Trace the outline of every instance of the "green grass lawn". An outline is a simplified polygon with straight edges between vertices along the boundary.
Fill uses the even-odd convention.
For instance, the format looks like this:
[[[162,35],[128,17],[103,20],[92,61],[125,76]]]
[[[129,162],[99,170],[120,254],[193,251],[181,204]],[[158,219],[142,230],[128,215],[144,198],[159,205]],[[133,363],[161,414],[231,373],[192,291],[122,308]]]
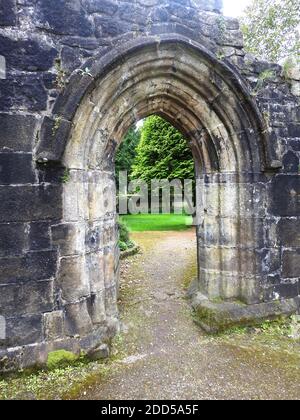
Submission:
[[[151,214],[140,214],[138,215],[130,215],[122,216],[121,219],[125,222],[128,227],[130,231],[134,232],[153,231],[182,231],[191,228],[193,219],[189,216],[184,215],[164,214],[155,215]]]

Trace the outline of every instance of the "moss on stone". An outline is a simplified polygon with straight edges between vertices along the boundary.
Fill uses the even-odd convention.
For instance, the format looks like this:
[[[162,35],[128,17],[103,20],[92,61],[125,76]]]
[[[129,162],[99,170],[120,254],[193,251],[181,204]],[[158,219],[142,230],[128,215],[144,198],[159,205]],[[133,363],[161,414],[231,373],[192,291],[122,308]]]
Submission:
[[[222,303],[211,302],[207,305],[199,305],[196,309],[195,307],[194,321],[199,325],[207,332],[213,334],[227,333],[236,330],[241,330],[248,327],[257,327],[263,330],[268,327],[272,328],[277,325],[286,323],[289,318],[289,314],[283,315],[285,314],[274,316],[263,314],[260,316],[249,316],[251,315],[240,311],[244,308],[247,309],[247,305],[241,304],[241,302],[233,302],[237,306],[230,309],[225,307],[224,303],[222,309],[216,305],[222,305]]]
[[[78,361],[79,357],[73,353],[65,350],[60,350],[49,353],[47,361],[47,366],[48,370],[53,370],[59,368],[67,367],[69,365],[73,364],[77,361]]]

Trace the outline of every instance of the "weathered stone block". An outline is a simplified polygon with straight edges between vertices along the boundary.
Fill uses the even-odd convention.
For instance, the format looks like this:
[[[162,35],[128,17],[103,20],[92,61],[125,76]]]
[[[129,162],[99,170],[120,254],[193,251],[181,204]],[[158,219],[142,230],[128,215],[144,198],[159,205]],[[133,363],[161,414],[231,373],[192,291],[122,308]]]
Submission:
[[[31,315],[14,318],[8,318],[6,326],[7,326],[6,330],[7,334],[6,346],[9,347],[25,346],[26,345],[41,342],[43,337],[42,315],[38,314],[36,315]]]
[[[50,230],[50,226],[49,222],[34,222],[30,224],[29,229],[29,249],[35,251],[42,250],[46,250],[51,248]]]
[[[0,186],[0,195],[2,198],[0,202],[0,222],[45,220],[50,219],[57,220],[61,218],[62,214],[61,185],[53,185],[43,186],[38,185],[34,186]]]
[[[112,0],[101,0],[100,2],[97,0],[89,0],[91,1],[86,1],[86,3],[87,9],[89,13],[101,13],[113,16],[118,9],[118,5],[116,1]]]
[[[238,298],[240,291],[240,280],[239,276],[233,273],[228,273],[222,272],[215,270],[208,270],[200,266],[199,271],[199,277],[202,290],[211,300],[219,298],[227,299]]]
[[[41,162],[46,161],[57,162],[61,162],[62,157],[71,125],[69,121],[64,120],[62,117],[58,117],[55,119],[45,117],[43,121],[42,128],[40,136],[41,140],[38,146],[37,153],[37,160]]]
[[[280,299],[290,299],[300,295],[300,292],[299,281],[295,281],[294,283],[284,283],[278,284],[272,287],[267,289],[264,293],[264,298],[266,302]]]
[[[287,172],[294,173],[298,173],[299,169],[299,158],[296,154],[291,151],[290,151],[286,153],[283,158],[283,166],[285,171]]]
[[[271,194],[270,213],[277,216],[289,217],[296,216],[300,215],[300,177],[296,175],[278,175],[272,183]]]
[[[99,252],[95,253],[90,253],[86,255],[86,272],[89,277],[90,281],[91,293],[96,294],[104,290],[105,286],[104,259],[103,252]]]
[[[105,277],[104,275],[105,283],[105,287],[107,288],[111,287],[114,283],[115,274],[114,267],[114,260],[115,256],[114,253],[114,249],[106,248],[104,251],[104,269]]]
[[[116,317],[116,319],[118,315],[117,300],[117,292],[116,287],[115,285],[105,290],[105,300],[106,316],[109,317]]]
[[[90,90],[93,85],[93,81],[90,73],[93,70],[89,68],[88,74],[85,74],[86,70],[82,69],[79,71],[73,73],[69,80],[69,82],[64,91],[57,99],[54,105],[53,110],[53,114],[60,116],[67,121],[71,121],[75,114],[78,109],[78,107],[81,102],[84,95]],[[47,144],[45,141],[45,147]],[[64,140],[67,141],[67,139]]]
[[[23,283],[32,279],[36,281],[49,279],[55,277],[57,268],[57,251],[43,251],[41,252],[36,252],[28,253],[22,257],[0,258],[0,284]]]
[[[54,307],[54,300],[53,281],[38,281],[40,282],[31,281],[23,284],[12,284],[0,286],[0,306],[2,315],[6,317],[14,317],[18,315],[24,315],[30,313],[39,313],[52,311]]]
[[[90,351],[88,355],[89,358],[94,361],[106,359],[109,357],[110,353],[110,352],[109,348],[107,344],[104,344],[94,350]]]
[[[64,185],[64,210],[63,208],[64,220],[67,222],[82,222],[89,219],[88,197],[88,184],[78,181],[74,180],[74,183],[72,179]]]
[[[105,232],[106,232],[105,227],[102,222],[98,222],[100,223],[95,223],[87,228],[85,238],[85,242],[86,248],[88,252],[92,252],[99,251],[102,247],[105,242],[106,245],[110,241],[106,241]]]
[[[42,111],[47,109],[47,101],[48,99],[42,76],[36,74],[22,73],[14,74],[9,72],[5,80],[0,80],[0,108],[2,111],[15,110],[20,110],[28,112]]]
[[[9,223],[7,224],[0,224],[0,256],[12,256],[19,255],[23,253],[27,244],[27,225],[20,223]]]
[[[106,318],[105,297],[105,291],[103,290],[99,292],[97,293],[99,294],[92,294],[91,297],[88,302],[88,307],[91,318],[93,324],[102,324],[105,322]]]
[[[44,329],[45,339],[48,341],[52,341],[60,339],[64,336],[64,312],[62,311],[56,311],[44,314],[43,318],[44,324]]]
[[[60,253],[63,256],[69,256],[74,255],[83,254],[85,250],[85,236],[86,228],[84,223],[65,223],[61,224],[55,225],[51,227],[52,233],[52,240],[54,245],[59,247]]]
[[[0,54],[6,58],[6,65],[9,70],[13,68],[25,71],[45,71],[54,66],[54,61],[58,53],[54,48],[46,44],[40,39],[38,41],[31,39],[22,40],[22,39],[15,40],[8,37],[0,36]]]
[[[61,66],[63,70],[69,74],[70,74],[75,70],[79,68],[81,68],[82,62],[81,57],[78,53],[78,48],[74,48],[67,46],[62,49],[61,54]]]
[[[299,138],[300,134],[300,126],[299,121],[294,121],[296,122],[289,123],[287,127],[288,131],[288,137],[293,138]],[[300,82],[299,84],[299,96],[300,94]]]
[[[130,24],[124,21],[118,20],[120,21],[113,21],[110,19],[104,16],[95,16],[95,25],[96,31],[95,33],[98,38],[107,38],[116,37],[127,32],[130,32],[131,26]]]
[[[109,221],[107,219],[107,223],[103,226],[103,244],[105,247],[110,246],[112,247],[117,241],[119,233],[118,230],[117,225],[115,220]]]
[[[16,7],[16,0],[1,0],[4,2],[5,1],[5,6],[1,4],[0,11],[0,26],[15,26],[17,22]]]
[[[300,138],[298,139],[294,139],[289,142],[290,145],[294,151],[299,152],[300,152]]]
[[[48,183],[55,184],[61,184],[64,182],[62,182],[66,174],[66,169],[61,164],[53,162],[41,162],[37,161],[36,170],[38,176],[38,180],[40,184]]]
[[[293,251],[284,251],[283,254],[283,261],[282,274],[283,278],[300,278],[300,249]]]
[[[31,344],[22,348],[21,359],[21,368],[24,369],[28,369],[33,367],[38,368],[44,368],[46,364],[48,355],[47,346],[45,343],[40,343],[36,344]]]
[[[264,247],[264,238],[263,231],[264,233],[263,218],[242,218],[238,219],[233,217],[212,217],[205,214],[203,227],[199,231],[201,236],[203,236],[204,244],[209,246],[214,245],[235,246],[240,245],[244,247],[251,247],[255,246],[260,247]]]
[[[257,324],[261,324],[264,320],[269,320],[284,316],[289,316],[295,313],[299,304],[299,300],[297,298],[274,302],[255,304],[257,305],[243,305],[239,302],[232,302],[214,303],[210,301],[204,296],[199,293],[194,296],[192,304],[196,312],[196,321],[203,329],[209,333],[214,333],[226,330],[238,325],[245,326],[252,326]]]
[[[58,281],[58,286],[61,290],[63,300],[68,303],[73,303],[78,301],[84,297],[89,296],[90,290],[89,279],[85,270],[85,257],[83,256],[76,257],[62,258],[60,264],[59,276]]]
[[[290,219],[281,219],[278,224],[277,229],[278,240],[284,247],[289,248],[293,247],[300,248],[300,218],[294,218]],[[299,260],[299,264],[300,266],[300,262]]]
[[[207,269],[222,272],[250,274],[259,274],[262,270],[262,256],[254,249],[242,249],[222,247],[205,247],[199,249],[200,266]]]
[[[47,30],[59,35],[67,35],[90,36],[93,34],[93,27],[92,23],[85,14],[85,11],[79,0],[57,0],[54,8],[52,0],[37,0],[37,7],[39,11],[39,19],[41,27],[46,28]]]
[[[206,214],[213,216],[221,215],[224,217],[231,217],[236,214],[238,208],[240,217],[265,217],[265,204],[267,199],[266,192],[266,188],[264,184],[240,184],[237,188],[237,185],[231,182],[229,183],[207,183],[204,185],[203,200],[203,204]]]
[[[32,155],[30,154],[8,153],[0,153],[0,184],[4,185],[7,184],[29,184],[35,182],[35,176],[33,168]]]
[[[35,135],[35,130],[37,122],[36,117],[29,115],[20,115],[0,114],[0,130],[1,134],[0,139],[0,148],[1,152],[5,151],[24,152],[32,152]]]
[[[65,310],[66,318],[66,334],[69,336],[83,336],[87,333],[91,332],[93,328],[87,305],[87,301],[84,300],[78,303],[66,306]]]
[[[89,182],[88,186],[89,192],[88,198],[89,208],[90,220],[95,221],[103,218],[103,217],[115,212],[116,206],[116,189],[114,180],[106,174],[101,175],[97,173],[94,180]]]

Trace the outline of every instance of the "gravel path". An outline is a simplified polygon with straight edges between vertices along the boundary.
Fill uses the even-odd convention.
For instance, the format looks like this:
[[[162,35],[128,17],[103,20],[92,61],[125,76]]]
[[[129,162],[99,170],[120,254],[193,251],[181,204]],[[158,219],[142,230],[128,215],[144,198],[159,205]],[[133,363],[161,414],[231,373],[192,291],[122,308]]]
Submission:
[[[196,255],[195,234],[192,230],[185,232],[152,232],[135,235],[135,239],[143,248],[143,254],[122,263],[122,289],[120,306],[123,325],[123,331],[116,341],[114,366],[105,379],[101,379],[81,390],[80,399],[114,400],[119,399],[173,399],[300,399],[300,390],[299,360],[285,352],[275,352],[270,349],[256,346],[250,337],[235,342],[226,338],[210,337],[204,334],[193,322],[189,305],[185,298],[184,286],[196,275]]]

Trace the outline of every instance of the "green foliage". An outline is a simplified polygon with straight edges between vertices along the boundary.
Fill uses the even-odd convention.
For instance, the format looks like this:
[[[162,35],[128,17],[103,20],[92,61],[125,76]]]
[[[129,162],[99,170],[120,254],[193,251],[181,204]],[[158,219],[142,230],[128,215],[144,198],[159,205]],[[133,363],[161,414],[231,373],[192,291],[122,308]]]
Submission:
[[[121,220],[120,220],[118,224],[119,228],[119,247],[121,251],[125,251],[134,247],[136,245],[135,244],[130,238],[130,234],[129,229],[127,226],[127,225],[123,219]]]
[[[278,62],[289,57],[294,56],[299,63],[300,58],[299,54],[300,48],[300,34],[299,30],[300,10],[300,4],[299,0],[252,0],[252,2],[245,11],[245,15],[242,19],[242,28],[245,40],[245,47],[247,51],[254,54],[260,58],[270,61]]]
[[[128,248],[126,243],[120,240],[119,243],[119,247],[121,251],[126,251]]]
[[[130,177],[134,160],[136,156],[136,148],[140,141],[141,135],[140,131],[135,129],[133,126],[128,132],[125,138],[120,146],[118,151],[116,155],[115,165],[116,171],[116,176],[121,171],[127,171],[129,176]]]
[[[151,116],[146,119],[141,132],[141,140],[137,147],[137,155],[133,167],[132,178],[141,179],[149,183],[154,179],[166,179],[170,180],[179,179],[194,179],[194,161],[190,150],[185,139],[180,132],[164,119],[158,116]]]
[[[62,177],[61,178],[61,182],[64,183],[64,184],[69,182],[70,180],[71,175],[70,174],[70,170],[66,168]]]
[[[282,76],[287,80],[288,80],[292,77],[292,73],[297,64],[295,59],[294,61],[292,57],[288,57],[285,61],[282,66]]]
[[[52,130],[52,135],[55,136],[60,127],[62,122],[62,118],[61,116],[57,116],[55,119],[55,123]]]
[[[55,83],[58,89],[62,91],[65,87],[66,85],[67,73],[63,70],[62,65],[61,59],[57,59],[55,62],[56,74],[56,79]]]
[[[120,241],[127,243],[129,241],[130,237],[129,229],[128,228],[124,221],[120,220],[118,225],[119,227],[119,237]]]
[[[264,87],[267,82],[273,79],[276,75],[274,71],[270,70],[266,70],[261,73],[260,74],[258,78],[257,84],[254,90],[254,95],[257,95],[260,91]]]
[[[74,362],[78,361],[79,357],[74,354],[68,351],[63,350],[60,350],[49,353],[47,362],[47,366],[48,370],[53,370],[59,368],[63,368],[74,363]]]

